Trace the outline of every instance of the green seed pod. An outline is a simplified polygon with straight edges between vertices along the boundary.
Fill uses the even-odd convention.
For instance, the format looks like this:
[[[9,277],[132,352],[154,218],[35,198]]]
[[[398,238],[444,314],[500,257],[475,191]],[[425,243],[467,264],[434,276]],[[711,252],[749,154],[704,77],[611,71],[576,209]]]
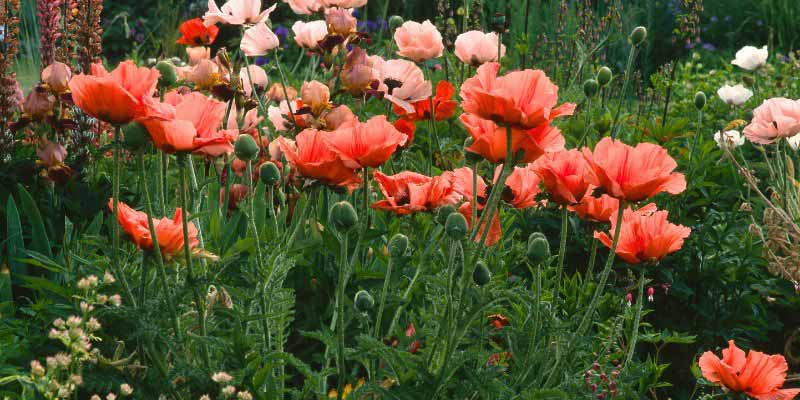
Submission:
[[[398,15],[394,15],[389,18],[389,26],[391,30],[397,29],[398,28],[403,25],[404,21],[403,17],[402,17]]]
[[[124,147],[130,151],[135,152],[145,147],[150,141],[150,135],[146,128],[138,122],[131,122],[122,128],[123,136],[124,134],[123,143]]]
[[[458,210],[452,205],[445,205],[437,209],[436,220],[440,225],[445,225],[448,217],[453,213]]]
[[[702,110],[705,107],[707,100],[706,94],[702,92],[698,92],[695,94],[694,101],[695,106],[698,110]]]
[[[632,45],[637,46],[641,44],[646,39],[647,35],[647,29],[642,26],[638,26],[634,28],[629,37],[629,39]]]
[[[154,67],[159,71],[160,75],[159,81],[158,83],[161,88],[168,88],[174,85],[178,80],[176,71],[175,66],[171,62],[166,60],[163,60],[158,62]]]
[[[261,165],[259,171],[259,178],[264,184],[269,186],[273,186],[279,183],[281,177],[280,172],[277,167],[274,163],[268,161]]]
[[[479,260],[473,273],[473,279],[476,284],[480,286],[483,286],[490,282],[492,275],[485,263]]]
[[[589,79],[584,82],[583,89],[585,94],[587,98],[592,98],[596,94],[599,89],[599,84],[597,80],[593,79]]]
[[[603,87],[610,83],[613,78],[613,74],[610,68],[603,66],[598,71],[596,78],[600,86]]]
[[[551,255],[550,250],[549,243],[545,235],[540,232],[534,232],[529,237],[527,247],[527,257],[531,263],[536,264],[543,262],[550,258]]]
[[[361,290],[356,293],[354,300],[354,304],[357,311],[362,312],[367,312],[373,308],[375,303],[374,299],[369,292],[365,290]]]
[[[388,244],[388,249],[389,255],[393,258],[398,258],[403,256],[406,252],[409,244],[409,240],[407,236],[398,233],[391,238]]]
[[[467,234],[468,230],[467,222],[465,218],[462,214],[457,212],[453,212],[447,217],[445,225],[445,230],[447,234],[451,239],[456,240],[460,240],[464,238]]]
[[[358,224],[358,217],[356,211],[350,203],[346,201],[341,201],[333,205],[330,210],[330,220],[337,230],[341,232],[347,232]]]
[[[243,161],[252,161],[256,159],[258,155],[260,150],[253,137],[247,134],[240,134],[237,138],[234,144],[234,152],[237,158]]]

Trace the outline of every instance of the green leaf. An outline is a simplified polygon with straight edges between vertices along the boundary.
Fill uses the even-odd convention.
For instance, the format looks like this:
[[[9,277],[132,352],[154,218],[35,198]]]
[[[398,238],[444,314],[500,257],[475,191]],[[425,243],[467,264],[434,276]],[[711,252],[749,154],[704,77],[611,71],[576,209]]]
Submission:
[[[12,283],[19,284],[19,276],[27,275],[28,269],[24,263],[18,261],[17,258],[21,255],[25,248],[21,223],[20,216],[14,200],[13,196],[9,196],[7,201],[6,210],[6,218],[7,224],[6,229],[7,237],[6,241],[9,267],[11,272]]]
[[[35,201],[28,191],[20,184],[18,184],[18,190],[22,209],[31,227],[31,249],[35,250],[52,258],[52,252],[50,244],[43,220]]]

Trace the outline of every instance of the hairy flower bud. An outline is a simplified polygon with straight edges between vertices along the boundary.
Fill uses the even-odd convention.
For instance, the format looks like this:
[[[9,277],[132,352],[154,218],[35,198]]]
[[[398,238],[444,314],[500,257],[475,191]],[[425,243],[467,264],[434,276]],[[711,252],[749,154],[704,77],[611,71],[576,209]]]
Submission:
[[[480,286],[484,286],[491,281],[491,273],[485,263],[481,261],[479,261],[476,266],[473,272],[473,279],[476,284]]]
[[[259,172],[259,177],[262,182],[266,185],[270,186],[274,186],[280,182],[281,176],[280,172],[277,166],[272,162],[268,161],[261,165]]]
[[[587,98],[592,98],[597,92],[599,88],[599,84],[597,80],[593,79],[589,79],[584,82],[583,89],[585,94]]]
[[[540,232],[534,232],[529,237],[527,247],[527,256],[531,263],[536,264],[546,261],[551,255],[548,241],[544,234]]]
[[[123,135],[123,144],[125,148],[131,151],[137,151],[145,147],[150,141],[150,135],[146,128],[141,124],[137,122],[131,122],[122,128]]]
[[[647,29],[642,26],[638,26],[634,28],[629,37],[631,43],[635,46],[639,45],[646,40],[647,34]]]
[[[373,298],[370,293],[365,290],[361,290],[356,293],[354,300],[354,304],[356,309],[360,312],[366,312],[373,308],[375,302]]]
[[[356,211],[350,203],[346,201],[342,201],[333,205],[330,210],[330,220],[337,230],[342,232],[346,232],[353,228],[358,222],[358,217]]]
[[[175,67],[170,61],[162,60],[157,63],[155,67],[161,75],[159,79],[159,86],[163,88],[167,88],[173,86],[177,81],[177,75]]]
[[[247,134],[242,134],[237,137],[234,146],[234,151],[237,158],[243,161],[251,161],[255,159],[258,155],[260,150],[258,146],[253,137]]]
[[[698,110],[702,110],[705,107],[707,100],[705,93],[701,92],[697,92],[694,97],[694,102],[695,106]]]
[[[406,252],[409,244],[409,240],[407,236],[398,233],[391,238],[388,244],[388,248],[389,254],[392,258],[398,258],[403,256]]]
[[[447,234],[451,239],[456,240],[461,240],[465,237],[468,232],[468,226],[465,217],[461,213],[453,212],[447,217],[445,225],[445,230]]]
[[[613,74],[610,68],[603,66],[598,70],[596,79],[601,87],[605,86],[610,83],[613,78]]]

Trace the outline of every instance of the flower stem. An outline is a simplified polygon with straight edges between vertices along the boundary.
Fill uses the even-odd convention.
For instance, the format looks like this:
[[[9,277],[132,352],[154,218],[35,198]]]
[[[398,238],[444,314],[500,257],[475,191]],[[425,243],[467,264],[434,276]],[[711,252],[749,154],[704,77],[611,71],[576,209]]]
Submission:
[[[348,260],[348,233],[341,234],[340,265],[338,273],[338,279],[336,301],[337,322],[336,326],[337,338],[337,352],[336,359],[338,372],[337,387],[337,399],[342,400],[346,379],[344,321],[344,305],[345,287],[347,278]]]
[[[624,370],[632,360],[637,342],[643,306],[644,291],[644,287],[646,280],[646,267],[642,264],[641,272],[638,284],[638,294],[634,319],[632,327],[631,336],[625,361],[622,367]]]
[[[390,256],[388,261],[387,268],[385,275],[384,280],[378,311],[376,318],[375,326],[373,335],[376,339],[380,340],[381,330],[381,324],[385,306],[387,295],[388,297],[388,291],[391,280],[391,276],[393,267],[393,259],[395,258]]]
[[[281,81],[280,81],[285,100],[289,106],[288,108],[292,124],[297,123],[292,109],[291,102],[288,95],[286,79],[281,66],[278,52],[278,48],[275,48],[274,53],[275,60],[275,64],[280,76]]]
[[[632,44],[626,66],[625,76],[623,81],[623,85],[619,94],[619,102],[610,130],[612,133],[611,138],[615,140],[619,132],[618,120],[624,103],[631,72],[636,53],[637,47]]]
[[[120,184],[120,137],[121,129],[118,125],[114,130],[113,145],[113,154],[114,160],[112,181],[113,189],[112,205],[114,218],[118,220]],[[112,263],[115,270],[120,269],[119,260],[119,238],[120,234],[119,227],[119,223],[113,224],[112,249]]]
[[[584,130],[580,140],[577,147],[579,148],[585,144],[590,129],[591,117],[591,109],[592,99],[589,97],[586,104],[587,104],[585,113]]]
[[[552,296],[555,303],[559,297],[561,279],[563,274],[565,258],[566,244],[568,229],[569,210],[566,206],[562,206],[562,218],[558,262]]]

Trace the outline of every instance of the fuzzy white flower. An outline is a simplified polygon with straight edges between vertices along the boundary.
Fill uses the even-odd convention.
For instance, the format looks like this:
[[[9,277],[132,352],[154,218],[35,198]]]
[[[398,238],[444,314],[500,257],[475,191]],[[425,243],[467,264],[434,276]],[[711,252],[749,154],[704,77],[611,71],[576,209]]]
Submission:
[[[798,150],[799,147],[800,149],[800,134],[796,134],[796,135],[789,137],[786,139],[788,143],[793,150]]]
[[[730,130],[725,132],[719,131],[714,134],[714,139],[717,144],[721,148],[728,146],[731,148],[739,147],[745,143],[745,139],[738,130]]]
[[[768,56],[768,48],[766,45],[759,49],[753,46],[745,46],[736,52],[735,58],[731,63],[742,68],[751,71],[763,67],[766,63]]]
[[[739,106],[743,104],[752,97],[753,93],[752,91],[746,88],[741,84],[731,86],[727,84],[718,89],[717,94],[726,104],[730,105]]]

